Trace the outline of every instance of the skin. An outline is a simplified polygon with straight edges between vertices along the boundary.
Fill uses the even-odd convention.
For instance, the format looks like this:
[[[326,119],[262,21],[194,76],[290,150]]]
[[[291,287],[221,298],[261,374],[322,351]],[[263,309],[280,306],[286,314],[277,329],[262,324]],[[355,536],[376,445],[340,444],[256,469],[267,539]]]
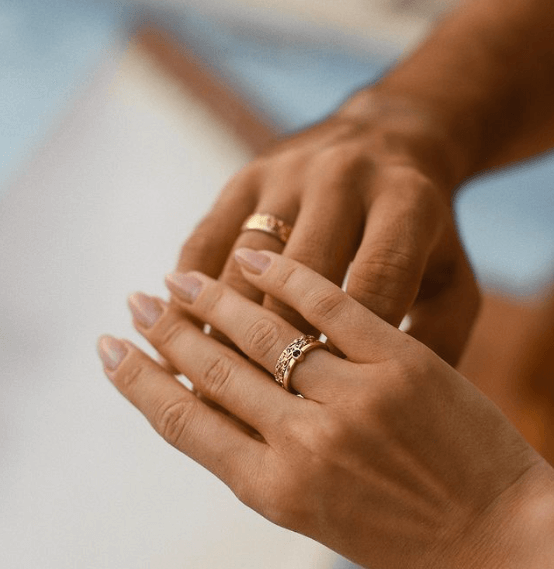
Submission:
[[[530,447],[497,408],[469,382],[421,343],[390,325],[319,274],[293,260],[274,253],[240,249],[237,254],[245,279],[255,288],[298,311],[315,329],[321,330],[346,357],[340,357],[320,349],[313,350],[293,370],[292,385],[303,397],[286,392],[271,377],[282,349],[301,332],[277,314],[240,295],[228,285],[197,272],[173,275],[167,282],[182,311],[178,313],[161,300],[138,293],[130,298],[136,329],[219,408],[209,405],[131,343],[104,336],[98,345],[108,378],[169,443],[207,468],[227,484],[240,500],[273,522],[313,538],[358,563],[373,569],[526,568],[554,568],[554,474],[552,468]],[[206,321],[229,337],[243,355],[200,331],[191,319]]]
[[[479,308],[479,293],[457,235],[451,204],[456,190],[463,181],[480,172],[548,150],[554,142],[554,4],[549,0],[475,0],[464,2],[436,28],[418,50],[373,85],[352,95],[335,113],[318,124],[284,140],[245,167],[226,185],[214,206],[184,244],[178,264],[179,272],[197,270],[226,282],[248,298],[261,302],[304,332],[312,332],[308,323],[288,307],[266,296],[244,278],[231,253],[238,247],[273,250],[303,263],[340,285],[351,262],[347,291],[356,300],[396,327],[407,313],[410,317],[409,333],[453,365],[459,360]],[[244,219],[254,212],[274,214],[295,227],[285,247],[276,239],[258,231],[239,232]]]

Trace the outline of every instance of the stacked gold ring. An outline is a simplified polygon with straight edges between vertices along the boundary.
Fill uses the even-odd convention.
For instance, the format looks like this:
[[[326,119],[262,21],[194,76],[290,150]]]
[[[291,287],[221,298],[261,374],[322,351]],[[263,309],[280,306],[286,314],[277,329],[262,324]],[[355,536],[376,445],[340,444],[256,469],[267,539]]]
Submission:
[[[292,231],[292,226],[291,226],[282,220],[270,214],[255,213],[246,219],[242,226],[241,231],[255,230],[267,233],[280,240],[284,244],[286,244]]]
[[[328,348],[326,344],[318,340],[313,336],[307,335],[303,335],[287,345],[280,355],[276,363],[274,376],[276,381],[285,389],[290,392],[296,394],[297,392],[291,387],[291,378],[292,372],[296,365],[303,360],[306,354],[314,349],[322,348],[328,351]]]

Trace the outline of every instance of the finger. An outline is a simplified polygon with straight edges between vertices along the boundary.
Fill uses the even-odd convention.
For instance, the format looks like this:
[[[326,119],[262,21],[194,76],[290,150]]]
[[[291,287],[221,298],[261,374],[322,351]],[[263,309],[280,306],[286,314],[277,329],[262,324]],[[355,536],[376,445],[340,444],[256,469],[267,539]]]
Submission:
[[[283,251],[283,255],[296,260],[309,267],[336,284],[342,284],[346,271],[358,245],[363,220],[362,209],[355,194],[345,181],[331,177],[325,180],[315,179],[309,183],[317,183],[317,190],[307,192],[309,198],[303,203],[290,239]],[[266,294],[263,305],[285,319],[306,334],[315,334],[315,329],[291,307]],[[256,250],[262,250],[262,247],[250,247]]]
[[[230,254],[224,267],[220,279],[239,292],[243,296],[261,304],[263,299],[263,294],[244,279],[242,273],[238,267],[233,255]],[[245,243],[250,244],[255,247],[263,247],[278,252],[282,251],[284,244],[279,238],[264,231],[258,230],[245,230],[236,238],[233,248],[240,246]],[[292,220],[294,216],[293,211],[292,203],[276,205],[272,205],[271,202],[264,202],[270,205],[262,205],[258,207],[257,213],[272,215],[292,227],[288,220]],[[232,342],[216,328],[212,327],[210,334],[222,343],[228,345],[232,345]]]
[[[374,362],[381,361],[399,348],[403,335],[364,307],[337,286],[312,270],[291,259],[267,251],[259,252],[244,249],[236,252],[236,257],[245,270],[245,277],[256,286],[297,310],[304,318],[321,331],[351,360],[357,362]]]
[[[200,222],[182,246],[177,266],[180,271],[199,270],[214,277],[219,276],[224,266],[233,244],[240,232],[242,222],[254,206],[256,198],[257,172],[255,168],[247,167],[234,176],[222,191],[211,210]],[[196,322],[197,326],[202,327],[203,322]]]
[[[421,292],[409,313],[409,324],[406,330],[409,334],[425,344],[452,366],[457,364],[462,354],[479,310],[480,300],[480,294],[470,267],[465,258],[460,247],[460,261],[446,270],[442,268],[438,269],[449,278],[449,284],[437,285],[437,281],[433,280],[430,291],[422,282]]]
[[[266,374],[231,349],[204,333],[176,311],[170,310],[158,299],[136,292],[129,299],[129,306],[133,315],[133,322],[137,330],[166,358],[182,373],[186,376],[203,395],[254,428],[264,436],[268,436],[268,431],[282,424],[283,413],[290,409],[292,404],[288,401],[290,396],[283,390]],[[204,314],[197,314],[203,319]]]
[[[239,173],[229,182],[220,195],[209,213],[205,216],[182,246],[177,266],[179,271],[199,270],[211,276],[216,277],[220,274],[234,242],[239,234],[244,219],[250,213],[256,202],[257,173],[255,169],[247,168]]]
[[[167,360],[162,356],[158,355],[156,359],[157,362],[164,370],[173,375],[179,375],[181,372]]]
[[[292,227],[296,217],[298,209],[296,201],[286,201],[281,198],[277,201],[272,196],[281,196],[283,191],[279,188],[272,190],[270,186],[265,188],[269,197],[258,203],[254,212],[250,211],[249,213],[269,214],[273,216]],[[245,280],[231,252],[221,274],[221,280],[231,286],[245,297],[261,304],[263,297],[261,293]],[[242,247],[262,248],[277,252],[283,251],[285,244],[276,236],[260,230],[246,230],[239,234],[232,245],[232,250]]]
[[[294,340],[302,335],[297,329],[272,312],[245,298],[231,287],[199,273],[176,273],[167,277],[166,282],[177,301],[181,302],[193,316],[207,322],[227,336],[242,352],[273,374],[278,359],[284,349]],[[333,371],[336,358],[324,350],[314,350],[305,355],[310,362],[295,366],[293,388],[311,399],[317,398],[317,394],[325,390],[325,383],[333,381]],[[268,402],[264,405],[270,405],[274,403]],[[254,397],[260,398],[261,394]]]
[[[154,428],[165,440],[212,472],[232,488],[243,482],[243,478],[249,476],[246,466],[251,469],[262,463],[267,446],[250,437],[223,415],[205,405],[172,376],[132,344],[104,336],[99,340],[98,349],[104,364],[105,373],[123,395],[144,414]]]
[[[429,255],[437,237],[436,207],[425,198],[425,192],[390,192],[377,198],[372,205],[361,244],[351,266],[346,289],[349,294],[363,305],[394,326],[398,326],[416,297]]]

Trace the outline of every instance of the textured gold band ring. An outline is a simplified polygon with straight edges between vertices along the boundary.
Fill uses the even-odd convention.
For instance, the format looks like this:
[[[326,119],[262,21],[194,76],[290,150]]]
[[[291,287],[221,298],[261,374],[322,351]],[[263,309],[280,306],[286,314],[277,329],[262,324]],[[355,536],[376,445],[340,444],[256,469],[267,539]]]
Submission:
[[[326,344],[318,340],[313,336],[305,335],[293,340],[281,353],[277,361],[274,375],[276,382],[280,384],[283,388],[292,393],[298,393],[291,387],[291,377],[294,367],[303,360],[306,354],[313,349],[322,348],[328,351],[328,348]]]
[[[292,227],[282,220],[270,214],[255,213],[247,218],[242,226],[241,231],[255,230],[267,233],[275,237],[285,244],[288,240],[292,231]]]

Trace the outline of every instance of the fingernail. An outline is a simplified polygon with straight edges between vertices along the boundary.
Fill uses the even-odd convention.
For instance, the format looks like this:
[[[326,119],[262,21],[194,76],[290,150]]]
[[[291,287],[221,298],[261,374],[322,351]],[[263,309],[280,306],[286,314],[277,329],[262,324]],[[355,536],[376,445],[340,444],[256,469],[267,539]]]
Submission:
[[[103,336],[98,340],[97,350],[100,358],[106,368],[112,371],[116,370],[120,363],[125,357],[127,353],[127,348],[123,342],[111,336]]]
[[[236,250],[234,254],[235,258],[239,264],[251,272],[257,274],[261,274],[269,267],[271,260],[269,256],[254,250],[246,248],[241,248]]]
[[[129,297],[128,302],[129,307],[136,321],[141,325],[146,328],[152,327],[162,314],[163,310],[157,301],[153,298],[141,293],[135,293]]]
[[[197,278],[189,274],[183,273],[173,273],[166,276],[165,280],[166,284],[170,290],[188,303],[192,303],[195,301],[202,289],[203,283]]]

